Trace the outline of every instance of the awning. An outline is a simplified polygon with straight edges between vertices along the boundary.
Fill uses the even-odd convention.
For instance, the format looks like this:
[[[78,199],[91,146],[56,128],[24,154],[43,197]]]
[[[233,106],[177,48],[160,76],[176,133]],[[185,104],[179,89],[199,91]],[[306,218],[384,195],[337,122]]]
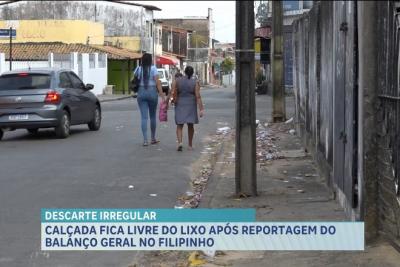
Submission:
[[[178,59],[171,56],[161,55],[163,56],[157,56],[156,59],[156,64],[163,65],[179,65],[179,61]]]

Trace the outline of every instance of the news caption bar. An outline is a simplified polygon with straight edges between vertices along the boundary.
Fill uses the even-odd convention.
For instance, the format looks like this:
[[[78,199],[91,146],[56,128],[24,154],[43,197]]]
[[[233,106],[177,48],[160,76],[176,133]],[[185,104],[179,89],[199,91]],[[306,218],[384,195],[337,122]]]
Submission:
[[[79,251],[102,250],[244,250],[313,250],[360,251],[364,250],[364,222],[257,222],[255,209],[41,209],[41,249],[46,251],[57,250],[72,250]]]

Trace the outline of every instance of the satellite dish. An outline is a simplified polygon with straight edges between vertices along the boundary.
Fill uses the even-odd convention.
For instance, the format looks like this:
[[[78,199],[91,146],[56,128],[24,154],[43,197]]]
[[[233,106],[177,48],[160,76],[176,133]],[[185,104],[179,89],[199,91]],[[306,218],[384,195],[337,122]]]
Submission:
[[[266,4],[264,3],[262,3],[258,6],[257,11],[256,18],[257,22],[261,23],[265,23],[267,20],[268,8]]]

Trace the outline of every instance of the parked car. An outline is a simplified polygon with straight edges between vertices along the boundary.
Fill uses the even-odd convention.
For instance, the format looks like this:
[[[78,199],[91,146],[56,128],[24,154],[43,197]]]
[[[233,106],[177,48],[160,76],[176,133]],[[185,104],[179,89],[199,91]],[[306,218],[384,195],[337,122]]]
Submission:
[[[157,69],[159,78],[161,83],[163,92],[167,95],[168,95],[170,88],[171,84],[169,75],[167,70],[162,68],[158,68],[160,69]]]
[[[69,70],[50,68],[46,69],[35,69],[6,72],[0,76],[0,139],[2,138],[5,130],[27,129],[29,133],[36,134],[40,128],[55,128],[56,137],[65,138],[70,135],[70,125],[88,124],[89,129],[93,131],[99,130],[101,123],[101,106],[99,101],[95,95],[89,91],[95,87],[91,84],[85,85],[75,73]]]

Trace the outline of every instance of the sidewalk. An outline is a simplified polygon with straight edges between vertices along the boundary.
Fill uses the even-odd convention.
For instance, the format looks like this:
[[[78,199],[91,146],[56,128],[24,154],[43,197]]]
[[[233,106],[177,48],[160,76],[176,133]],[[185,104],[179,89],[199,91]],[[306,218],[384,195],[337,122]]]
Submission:
[[[218,159],[214,173],[210,179],[200,204],[201,208],[256,208],[257,221],[347,221],[344,212],[337,202],[333,199],[318,172],[310,155],[304,152],[298,137],[289,133],[293,125],[283,123],[281,124],[271,124],[266,127],[261,123],[257,129],[257,155],[258,197],[252,198],[238,198],[235,194],[234,172],[235,174],[234,148],[235,142],[233,133],[227,136],[223,145],[223,152]],[[394,248],[384,241],[379,241],[366,247],[365,252],[276,252],[272,251],[236,252],[229,251],[220,253],[212,260],[200,266],[292,266],[300,267],[309,266],[400,266],[400,254]]]
[[[98,98],[100,102],[105,102],[121,100],[130,98],[133,96],[131,95],[118,95],[114,94],[112,95],[97,95],[97,99]]]

